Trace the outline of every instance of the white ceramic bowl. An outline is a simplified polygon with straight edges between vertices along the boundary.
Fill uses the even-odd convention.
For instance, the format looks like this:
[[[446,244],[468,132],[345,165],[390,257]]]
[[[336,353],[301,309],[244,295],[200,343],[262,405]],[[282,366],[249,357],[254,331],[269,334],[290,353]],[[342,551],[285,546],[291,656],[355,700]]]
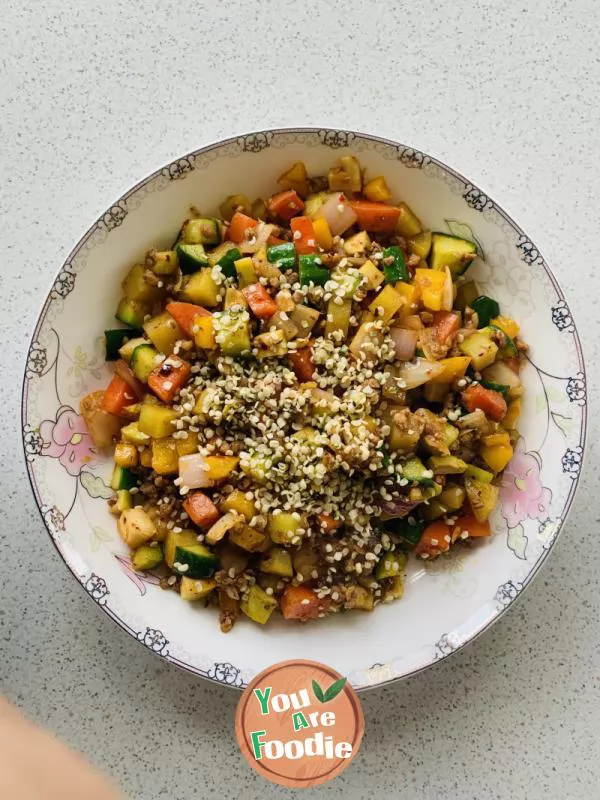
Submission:
[[[240,688],[264,666],[298,656],[325,662],[347,676],[357,689],[380,685],[428,667],[464,645],[492,624],[531,580],[549,552],[570,507],[577,484],[583,454],[586,414],[585,374],[580,344],[568,305],[547,264],[527,235],[487,196],[459,174],[422,152],[373,136],[337,130],[291,129],[253,133],[213,144],[180,158],[141,181],[101,216],[77,244],[61,268],[38,319],[29,350],[23,394],[23,439],[32,488],[48,531],[66,564],[94,601],[136,639],[162,657],[202,677]],[[225,197],[236,192],[264,198],[274,190],[276,177],[295,161],[304,160],[311,174],[323,174],[342,154],[356,154],[370,176],[384,174],[395,196],[406,200],[428,228],[448,231],[478,241],[482,256],[471,272],[486,292],[499,300],[503,312],[517,319],[530,346],[531,362],[524,371],[526,390],[519,448],[505,475],[500,507],[493,515],[494,538],[467,552],[462,550],[428,564],[410,563],[405,598],[371,613],[336,616],[303,626],[274,620],[265,629],[242,619],[227,636],[220,633],[215,613],[183,603],[176,594],[161,591],[155,578],[133,574],[106,503],[111,459],[95,454],[77,409],[80,396],[105,385],[111,369],[103,364],[102,331],[112,326],[120,282],[127,268],[151,246],[166,247],[173,241],[191,203],[212,214]]]

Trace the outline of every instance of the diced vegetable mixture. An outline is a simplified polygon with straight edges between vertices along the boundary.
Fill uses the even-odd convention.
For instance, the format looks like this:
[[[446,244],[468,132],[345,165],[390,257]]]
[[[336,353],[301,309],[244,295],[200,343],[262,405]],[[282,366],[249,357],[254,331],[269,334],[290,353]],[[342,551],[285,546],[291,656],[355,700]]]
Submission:
[[[476,243],[426,229],[407,203],[395,201],[384,176],[365,176],[356,157],[346,156],[324,177],[309,177],[303,163],[295,163],[278,181],[280,189],[265,201],[240,194],[225,199],[217,219],[192,210],[171,250],[153,250],[124,277],[116,317],[125,327],[106,331],[106,356],[116,367],[107,389],[84,398],[81,409],[97,447],[114,446],[113,498],[109,502],[135,570],[158,570],[163,589],[177,591],[184,600],[219,606],[221,630],[230,631],[240,612],[262,625],[277,611],[287,620],[305,621],[349,609],[369,610],[402,596],[407,558],[432,559],[491,534],[488,519],[497,502],[501,474],[512,457],[523,389],[519,374],[525,348],[517,326],[467,275],[477,252]]]

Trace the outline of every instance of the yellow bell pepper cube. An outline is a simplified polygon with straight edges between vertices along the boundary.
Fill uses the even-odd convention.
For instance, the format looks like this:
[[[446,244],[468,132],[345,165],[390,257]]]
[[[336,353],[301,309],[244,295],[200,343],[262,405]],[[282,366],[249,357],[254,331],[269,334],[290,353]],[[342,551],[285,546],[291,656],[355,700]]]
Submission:
[[[509,434],[506,432],[498,432],[483,436],[481,440],[484,445],[490,447],[501,445],[510,445],[511,443]]]
[[[520,329],[518,324],[512,319],[501,315],[491,320],[491,324],[499,328],[511,338],[514,339],[519,333]]]
[[[239,458],[232,456],[207,456],[205,460],[207,468],[206,473],[207,477],[212,481],[218,482],[226,478],[235,468],[239,462]]]
[[[384,275],[375,265],[372,261],[368,260],[359,268],[358,272],[367,280],[367,289],[372,290],[376,289],[384,282]]]
[[[364,186],[363,193],[367,198],[368,200],[378,202],[386,202],[391,198],[392,194],[387,185],[383,176],[379,176],[372,179]]]
[[[239,259],[234,262],[234,266],[236,270],[239,280],[239,284],[241,288],[257,283],[258,279],[254,268],[254,264],[251,257],[244,257],[246,258]]]
[[[185,300],[208,308],[217,306],[219,303],[219,287],[212,276],[212,268],[208,267],[190,275],[184,282],[183,289],[183,296]],[[185,338],[182,334],[179,338]]]
[[[313,227],[315,234],[316,241],[323,250],[330,250],[333,246],[333,239],[327,220],[323,218],[313,220]]]
[[[443,367],[443,371],[430,380],[429,383],[434,384],[447,384],[451,383],[455,380],[463,377],[470,363],[471,359],[465,356],[442,359],[437,363]]]
[[[445,272],[424,268],[416,268],[413,285],[420,289],[424,307],[432,311],[439,311],[442,307],[442,298],[446,276]]]
[[[508,430],[514,430],[521,412],[521,398],[517,398],[509,403],[507,413],[502,421],[502,426]]]
[[[152,440],[152,469],[157,473],[163,475],[178,473],[178,456],[176,440],[171,437]]]
[[[372,313],[376,315],[375,319],[381,319],[385,323],[389,322],[392,318],[401,308],[405,302],[402,296],[391,285],[387,285],[375,298],[367,309]],[[378,311],[379,307],[383,309],[383,315]]]
[[[480,449],[480,454],[483,459],[490,469],[497,473],[502,471],[506,467],[513,455],[513,449],[511,445],[502,444],[491,446],[483,445]]]
[[[394,285],[394,289],[402,296],[405,301],[405,303],[398,316],[403,316],[413,314],[418,311],[420,304],[420,291],[417,286],[404,282],[398,282]]]
[[[194,321],[194,339],[195,343],[198,348],[210,350],[216,348],[213,320],[212,316],[197,316]]]

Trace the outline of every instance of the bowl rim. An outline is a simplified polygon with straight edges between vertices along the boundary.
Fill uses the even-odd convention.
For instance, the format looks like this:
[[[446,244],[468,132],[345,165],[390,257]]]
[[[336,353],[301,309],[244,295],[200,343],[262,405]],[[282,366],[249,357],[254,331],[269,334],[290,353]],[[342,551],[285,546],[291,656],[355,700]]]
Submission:
[[[501,607],[496,609],[481,627],[448,652],[435,655],[426,663],[408,672],[356,688],[361,692],[382,687],[415,676],[461,651],[490,629],[521,597],[545,564],[559,537],[570,514],[585,469],[588,419],[587,408],[587,377],[583,350],[578,330],[562,287],[541,252],[509,213],[477,185],[443,161],[427,152],[389,138],[348,128],[313,125],[264,128],[238,133],[225,138],[211,140],[206,144],[176,157],[158,167],[135,183],[102,213],[92,223],[69,251],[53,278],[37,316],[24,359],[21,399],[21,441],[28,479],[38,512],[48,535],[59,556],[76,582],[89,598],[90,594],[78,576],[75,567],[60,549],[44,516],[33,477],[32,465],[27,456],[24,433],[28,421],[26,415],[28,388],[27,362],[52,299],[52,287],[60,274],[96,228],[99,222],[113,207],[126,200],[143,186],[161,175],[163,171],[176,163],[252,137],[260,136],[310,133],[341,134],[371,141],[407,151],[427,159],[493,202],[494,207],[504,219],[541,257],[541,264],[559,299],[569,311],[578,363],[583,377],[585,394],[582,410],[579,445],[581,462],[579,471],[574,478],[552,541],[521,582],[521,589]],[[156,656],[187,673],[219,685],[241,690],[245,688],[246,682],[233,684],[212,676],[168,654],[151,650]],[[95,602],[106,615],[144,649],[149,649],[130,626],[106,605]]]

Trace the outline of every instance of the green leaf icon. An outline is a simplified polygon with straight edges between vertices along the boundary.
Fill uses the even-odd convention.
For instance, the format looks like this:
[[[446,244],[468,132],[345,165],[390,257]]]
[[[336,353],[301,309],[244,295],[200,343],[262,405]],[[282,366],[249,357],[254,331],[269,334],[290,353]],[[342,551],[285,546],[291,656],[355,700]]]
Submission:
[[[312,682],[312,688],[316,698],[322,703],[326,702],[323,691],[317,681],[313,679]]]
[[[343,689],[345,684],[348,678],[344,677],[337,680],[327,689],[325,693],[323,702],[328,702],[334,699]]]

